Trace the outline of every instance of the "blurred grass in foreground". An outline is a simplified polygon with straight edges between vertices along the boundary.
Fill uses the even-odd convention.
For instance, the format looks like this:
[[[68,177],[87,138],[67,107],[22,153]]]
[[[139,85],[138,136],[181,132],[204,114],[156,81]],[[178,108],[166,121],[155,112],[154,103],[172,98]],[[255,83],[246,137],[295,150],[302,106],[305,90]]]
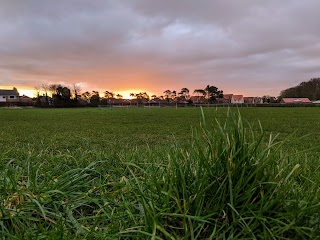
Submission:
[[[320,177],[319,160],[316,148],[308,153],[292,149],[298,143],[300,149],[317,146],[299,137],[303,135],[298,128],[293,135],[284,137],[272,134],[264,132],[257,121],[243,121],[240,115],[222,110],[204,109],[204,114],[198,109],[169,110],[165,109],[129,111],[125,109],[112,111],[84,109],[69,110],[53,109],[47,110],[37,109],[20,111],[0,110],[2,142],[0,156],[0,234],[1,238],[34,239],[106,238],[201,239],[241,239],[245,238],[284,239],[315,239],[320,233],[320,190]],[[14,115],[13,125],[8,124]],[[254,112],[245,112],[246,117]]]

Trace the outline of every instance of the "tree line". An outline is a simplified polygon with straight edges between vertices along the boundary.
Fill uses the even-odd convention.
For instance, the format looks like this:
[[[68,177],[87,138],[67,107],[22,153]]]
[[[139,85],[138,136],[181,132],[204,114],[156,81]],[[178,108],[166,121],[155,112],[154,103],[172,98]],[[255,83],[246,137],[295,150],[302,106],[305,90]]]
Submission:
[[[80,87],[77,83],[71,86],[67,86],[62,84],[43,84],[40,86],[35,88],[37,93],[36,101],[36,105],[40,107],[47,107],[51,106],[56,107],[66,107],[89,106],[108,105],[111,100],[124,98],[121,94],[110,91],[104,91],[101,95],[99,91],[88,91],[82,92]],[[216,103],[218,98],[223,98],[223,91],[214,86],[207,85],[204,89],[195,89],[191,95],[189,88],[184,87],[179,91],[166,89],[161,96],[153,95],[150,96],[147,92],[130,93],[130,97],[138,102],[143,102],[153,100],[164,101],[168,103],[175,102],[179,102],[192,103],[191,96],[198,96],[210,103]]]
[[[302,82],[298,85],[281,91],[279,99],[286,98],[308,98],[311,100],[319,100],[320,98],[320,78],[313,78],[306,82]]]
[[[122,95],[108,90],[101,93],[98,91],[82,91],[81,87],[77,84],[69,85],[69,86],[61,84],[45,84],[35,88],[37,92],[36,103],[37,106],[46,107],[50,106],[57,107],[66,107],[89,106],[107,105],[116,100],[124,99]],[[192,104],[192,95],[202,99],[208,103],[217,103],[224,95],[223,91],[214,86],[208,85],[204,88],[195,89],[192,93],[188,88],[184,87],[179,91],[168,89],[164,91],[162,95],[150,95],[146,92],[130,93],[130,97],[135,100],[136,103],[144,103],[151,100],[160,101],[168,103],[176,102],[179,103],[187,103]],[[261,97],[263,103],[279,103],[282,98],[308,98],[311,100],[320,100],[320,78],[313,78],[306,82],[302,82],[297,86],[288,88],[282,91],[281,92],[279,97],[275,97],[267,95]]]
[[[69,85],[69,86],[61,84],[43,84],[40,86],[35,88],[37,93],[36,101],[36,105],[42,107],[66,107],[89,106],[107,105],[114,100],[119,100],[124,98],[121,94],[110,91],[105,91],[101,93],[98,91],[82,91],[81,87],[77,84]],[[214,103],[219,102],[219,99],[223,98],[223,91],[214,86],[208,85],[205,88],[195,89],[192,93],[186,86],[179,91],[168,89],[164,91],[162,95],[150,95],[146,92],[130,93],[130,97],[134,99],[137,103],[141,103],[152,100],[165,102],[169,103],[176,102],[192,104],[191,96],[196,96],[203,99],[209,103]],[[273,103],[280,102],[282,98],[308,98],[311,100],[320,100],[320,78],[313,78],[306,82],[301,82],[299,85],[283,90],[278,98],[269,96],[263,96],[262,99],[264,103]]]

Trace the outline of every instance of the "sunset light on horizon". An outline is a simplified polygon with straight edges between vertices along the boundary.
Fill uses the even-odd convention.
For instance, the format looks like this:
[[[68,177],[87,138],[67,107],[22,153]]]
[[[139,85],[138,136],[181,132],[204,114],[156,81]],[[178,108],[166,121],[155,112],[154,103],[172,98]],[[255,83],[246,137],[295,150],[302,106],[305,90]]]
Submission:
[[[68,86],[79,84],[82,92],[89,91],[99,91],[101,96],[106,90],[121,94],[125,98],[130,98],[130,92],[147,92],[150,96],[154,94],[160,97],[166,89],[178,91],[187,87],[190,91],[212,85],[217,87],[226,93],[241,94],[248,96],[278,95],[282,90],[319,75],[320,47],[318,40],[320,36],[317,19],[320,2],[315,0],[299,1],[239,1],[205,0],[200,2],[192,0],[180,1],[156,1],[144,0],[104,1],[74,0],[56,2],[35,0],[25,1],[2,0],[0,11],[0,89],[11,89],[15,86],[23,95],[35,96],[35,89],[45,84],[61,84]]]
[[[116,95],[116,94],[120,94],[121,95],[123,99],[132,99],[135,97],[133,97],[129,94],[134,93],[146,92],[146,91],[142,90],[129,90],[123,91],[119,90],[121,91],[110,91],[113,93]],[[24,89],[22,88],[17,90],[22,97],[24,95],[32,98],[37,96],[37,90],[33,89]],[[104,97],[104,91],[102,90],[100,91],[98,90],[100,97]],[[12,89],[12,87],[6,86],[0,87],[2,89],[8,89],[8,90]],[[147,92],[148,93],[150,97],[153,95],[155,95],[151,92]],[[45,94],[44,92],[40,90],[40,95],[44,95]],[[82,90],[81,93],[83,92]]]

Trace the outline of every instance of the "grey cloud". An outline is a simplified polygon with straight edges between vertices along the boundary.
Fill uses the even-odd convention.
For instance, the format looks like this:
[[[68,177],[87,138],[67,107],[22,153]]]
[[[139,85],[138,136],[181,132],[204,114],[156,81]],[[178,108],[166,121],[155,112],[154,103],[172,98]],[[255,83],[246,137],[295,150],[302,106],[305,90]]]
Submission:
[[[0,11],[0,84],[4,85],[10,75],[11,83],[18,83],[33,86],[35,81],[56,80],[75,82],[77,78],[85,79],[87,85],[97,88],[102,88],[128,86],[132,87],[148,86],[150,90],[157,91],[161,88],[173,87],[177,88],[186,86],[192,88],[213,84],[228,91],[242,91],[251,95],[268,94],[278,94],[283,88],[318,75],[320,48],[318,42],[320,34],[317,24],[317,19],[320,2],[316,0],[299,1],[295,0],[276,1],[234,0],[227,1],[219,0],[204,0],[200,1],[188,0],[165,0],[159,1],[143,0],[103,1],[77,0],[61,1],[39,0],[2,0]]]

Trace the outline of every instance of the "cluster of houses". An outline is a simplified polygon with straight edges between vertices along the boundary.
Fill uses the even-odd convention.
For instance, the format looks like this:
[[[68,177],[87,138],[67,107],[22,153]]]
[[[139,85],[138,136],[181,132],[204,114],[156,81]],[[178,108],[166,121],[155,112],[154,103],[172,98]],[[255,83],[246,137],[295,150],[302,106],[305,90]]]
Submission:
[[[238,104],[245,104],[243,103],[250,104],[262,104],[263,102],[263,98],[259,97],[244,97],[243,95],[225,94],[224,93],[223,98],[219,98],[217,99],[217,103],[221,103]],[[202,104],[207,102],[207,99],[203,96],[192,96],[190,99],[195,103]]]
[[[4,90],[0,89],[0,102],[17,102],[19,99],[19,94],[17,90],[18,89],[8,90]]]
[[[15,88],[10,90],[4,89],[0,89],[0,106],[12,105],[19,103],[19,105],[34,105],[35,100],[25,95],[19,97],[19,91]],[[266,102],[262,97],[245,97],[242,95],[224,94],[223,98],[216,99],[216,103],[227,104],[262,104]],[[143,104],[163,104],[169,102],[165,99],[156,97],[150,100],[144,99],[115,99],[117,98],[104,99],[100,101],[106,104],[123,105],[142,103]],[[285,104],[303,103],[304,104],[313,103],[320,104],[320,100],[311,102],[308,98],[282,98],[280,103]],[[194,104],[205,104],[209,101],[203,96],[191,96],[188,102],[192,102]],[[170,101],[176,103],[180,101],[178,98]],[[180,103],[187,103],[186,99]]]
[[[10,104],[14,105],[18,103],[21,103],[25,105],[33,105],[34,102],[33,99],[27,96],[23,95],[24,96],[19,96],[19,93],[17,89],[15,88],[14,88],[10,90],[4,89],[0,89],[0,106],[3,105],[10,105]]]
[[[244,97],[243,95],[225,94],[224,94],[223,98],[216,99],[218,103],[240,104],[257,104],[270,103],[267,101],[268,100],[261,97]],[[319,104],[320,100],[311,102],[308,98],[283,98],[278,102],[276,98],[272,98],[271,102],[280,103],[285,104],[304,103],[302,104],[312,103]],[[207,101],[204,97],[192,96],[191,99],[194,103],[204,103]],[[270,102],[270,97],[269,100]]]

